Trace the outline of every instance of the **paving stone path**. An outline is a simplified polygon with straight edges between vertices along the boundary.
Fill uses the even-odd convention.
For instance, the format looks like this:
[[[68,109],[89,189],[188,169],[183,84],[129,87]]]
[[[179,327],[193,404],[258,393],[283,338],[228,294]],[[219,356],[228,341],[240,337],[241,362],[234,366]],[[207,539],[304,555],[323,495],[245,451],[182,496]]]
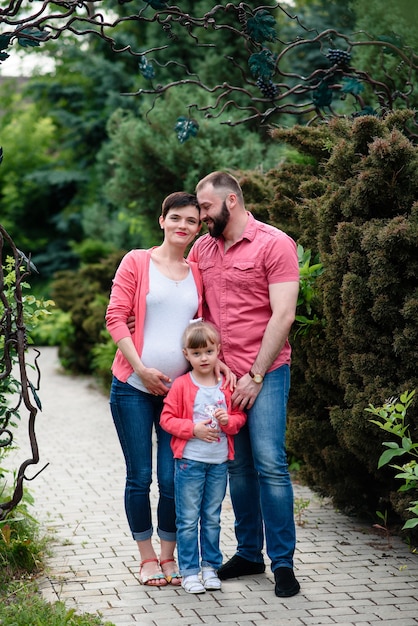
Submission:
[[[306,487],[294,484],[296,505],[310,504],[302,512],[297,528],[296,573],[301,585],[301,593],[289,599],[279,599],[274,595],[273,576],[269,569],[262,575],[224,582],[222,591],[193,596],[171,586],[157,589],[138,584],[138,556],[126,522],[123,504],[124,464],[109,410],[108,399],[88,377],[69,376],[60,369],[56,348],[41,348],[40,362],[42,377],[39,394],[42,404],[36,426],[41,460],[34,473],[48,462],[48,467],[29,485],[36,502],[36,516],[54,534],[50,544],[54,554],[48,561],[48,575],[41,582],[44,597],[51,601],[60,599],[81,612],[98,613],[117,626],[303,626],[335,624],[342,626],[411,626],[418,623],[418,554],[412,554],[400,538],[391,538],[391,545],[372,530],[372,521],[367,525],[337,512],[330,503],[319,498]],[[227,495],[222,513],[222,549],[226,559],[234,554],[233,512]],[[25,458],[25,433],[19,433],[19,457]],[[155,507],[155,486],[153,482],[153,503]]]

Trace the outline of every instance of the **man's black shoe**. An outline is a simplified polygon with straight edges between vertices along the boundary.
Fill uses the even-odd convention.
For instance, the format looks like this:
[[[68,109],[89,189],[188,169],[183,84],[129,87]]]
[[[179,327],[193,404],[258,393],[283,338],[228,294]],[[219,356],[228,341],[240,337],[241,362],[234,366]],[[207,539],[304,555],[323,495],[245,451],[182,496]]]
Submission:
[[[275,583],[275,592],[276,596],[281,597],[289,597],[297,594],[300,589],[300,585],[295,576],[292,568],[286,567],[279,567],[274,571]]]
[[[234,555],[231,559],[219,568],[217,572],[218,576],[221,580],[225,580],[242,576],[260,574],[265,572],[265,564],[263,563],[249,561],[238,555]]]

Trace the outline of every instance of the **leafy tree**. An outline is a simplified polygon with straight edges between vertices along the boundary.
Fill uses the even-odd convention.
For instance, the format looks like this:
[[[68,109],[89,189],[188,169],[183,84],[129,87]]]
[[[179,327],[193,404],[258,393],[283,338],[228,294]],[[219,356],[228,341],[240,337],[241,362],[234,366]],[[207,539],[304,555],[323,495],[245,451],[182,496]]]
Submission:
[[[57,149],[55,138],[57,129],[51,117],[42,115],[36,105],[25,101],[18,92],[11,101],[12,106],[0,122],[0,129],[4,158],[0,171],[0,211],[2,223],[14,238],[18,247],[28,253],[35,253],[48,245],[48,241],[56,240],[61,249],[60,256],[64,256],[66,245],[57,232],[55,220],[60,211],[66,206],[77,177],[68,173],[69,155],[68,151]],[[13,81],[8,82],[13,85]]]
[[[379,46],[361,46],[356,49],[356,62],[369,69],[373,68],[373,78],[381,83],[380,89],[387,84],[393,95],[392,108],[416,108],[418,101],[413,85],[415,76],[408,61],[416,58],[416,52],[418,48],[418,32],[416,26],[418,18],[418,4],[409,0],[387,0],[384,4],[378,0],[352,0],[352,5],[356,15],[356,24],[364,41],[370,38],[379,42]],[[411,91],[406,105],[402,86],[409,83]],[[370,102],[376,107],[376,99],[369,93]],[[400,58],[396,52],[397,47],[402,51],[404,58]]]
[[[160,213],[162,200],[175,189],[193,190],[199,178],[211,170],[221,168],[260,168],[266,170],[277,163],[283,151],[270,143],[264,144],[257,133],[211,124],[208,120],[200,124],[199,141],[180,144],[170,124],[171,117],[182,110],[185,94],[168,93],[165,99],[165,107],[158,108],[149,118],[117,111],[110,120],[108,127],[110,143],[105,146],[100,158],[108,162],[111,169],[108,173],[105,191],[108,198],[126,214],[140,219],[139,223],[141,234],[139,245],[149,245],[160,237],[157,218]],[[144,217],[148,226],[144,230]]]
[[[0,170],[0,187],[3,198],[0,202],[2,218],[7,228],[19,226],[16,233],[12,231],[19,246],[32,254],[41,276],[47,278],[63,267],[76,267],[78,260],[76,244],[85,237],[83,212],[84,207],[107,206],[107,200],[103,198],[95,167],[97,154],[107,139],[106,126],[109,117],[117,107],[136,108],[134,101],[121,95],[132,79],[124,70],[124,64],[120,61],[113,62],[96,53],[90,53],[88,65],[85,58],[86,51],[64,42],[55,48],[59,49],[54,72],[50,75],[34,77],[23,85],[22,95],[11,102],[5,97],[8,114],[3,121],[1,135],[5,159]],[[128,230],[127,224],[121,229]]]
[[[98,147],[106,140],[106,126],[108,118],[116,108],[136,109],[136,103],[121,94],[129,90],[133,84],[133,77],[128,72],[122,58],[107,59],[102,50],[97,51],[97,46],[92,46],[87,50],[76,47],[75,43],[59,42],[59,52],[54,71],[47,75],[37,77],[28,83],[25,95],[37,104],[41,111],[46,112],[53,119],[56,126],[59,140],[63,147],[71,150],[81,169],[88,167],[94,163]]]

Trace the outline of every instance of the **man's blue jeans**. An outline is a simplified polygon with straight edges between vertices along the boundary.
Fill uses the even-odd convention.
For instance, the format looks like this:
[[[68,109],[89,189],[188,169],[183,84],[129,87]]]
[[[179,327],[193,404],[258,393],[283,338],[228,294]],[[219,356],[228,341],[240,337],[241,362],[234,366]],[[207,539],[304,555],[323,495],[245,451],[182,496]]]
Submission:
[[[177,517],[177,546],[180,574],[186,576],[198,574],[202,567],[212,567],[217,570],[222,565],[222,554],[220,550],[220,519],[222,503],[225,496],[227,483],[227,463],[213,464],[186,459],[175,459],[175,493]],[[199,558],[199,521],[200,523],[200,550],[201,562]]]
[[[160,538],[169,541],[175,541],[176,535],[174,495],[174,467],[173,454],[170,446],[171,436],[160,427],[159,420],[163,404],[163,398],[142,392],[126,383],[122,383],[114,377],[111,388],[110,399],[111,411],[125,459],[126,465],[125,508],[133,538],[138,541],[149,539],[153,533],[150,500],[150,487],[152,480],[152,434],[155,427],[157,438],[157,476],[159,492],[159,500],[157,510],[157,533]]]
[[[229,463],[230,493],[235,515],[235,532],[238,544],[236,553],[251,562],[263,562],[262,552],[264,540],[263,520],[267,553],[271,561],[272,572],[279,567],[293,567],[293,557],[295,546],[295,526],[293,508],[293,490],[288,469],[285,445],[286,419],[286,412],[290,383],[290,369],[286,364],[265,375],[262,388],[252,408],[248,410],[248,422],[235,437],[235,460]]]

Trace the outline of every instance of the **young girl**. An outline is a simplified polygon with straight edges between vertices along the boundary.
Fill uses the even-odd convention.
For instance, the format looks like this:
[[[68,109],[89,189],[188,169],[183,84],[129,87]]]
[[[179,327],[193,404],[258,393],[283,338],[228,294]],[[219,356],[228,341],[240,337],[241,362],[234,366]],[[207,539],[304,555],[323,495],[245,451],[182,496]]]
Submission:
[[[171,445],[175,460],[175,491],[178,559],[183,588],[189,593],[202,593],[208,590],[220,590],[221,582],[217,575],[217,569],[222,565],[222,554],[220,550],[220,515],[227,484],[227,461],[234,458],[233,437],[245,423],[246,414],[237,408],[232,408],[230,388],[222,388],[222,381],[216,377],[215,368],[220,348],[218,331],[210,324],[197,320],[190,323],[183,335],[183,352],[191,367],[191,371],[175,380],[165,399],[161,419],[161,427],[173,435]],[[200,524],[200,559],[199,554],[199,520]]]

